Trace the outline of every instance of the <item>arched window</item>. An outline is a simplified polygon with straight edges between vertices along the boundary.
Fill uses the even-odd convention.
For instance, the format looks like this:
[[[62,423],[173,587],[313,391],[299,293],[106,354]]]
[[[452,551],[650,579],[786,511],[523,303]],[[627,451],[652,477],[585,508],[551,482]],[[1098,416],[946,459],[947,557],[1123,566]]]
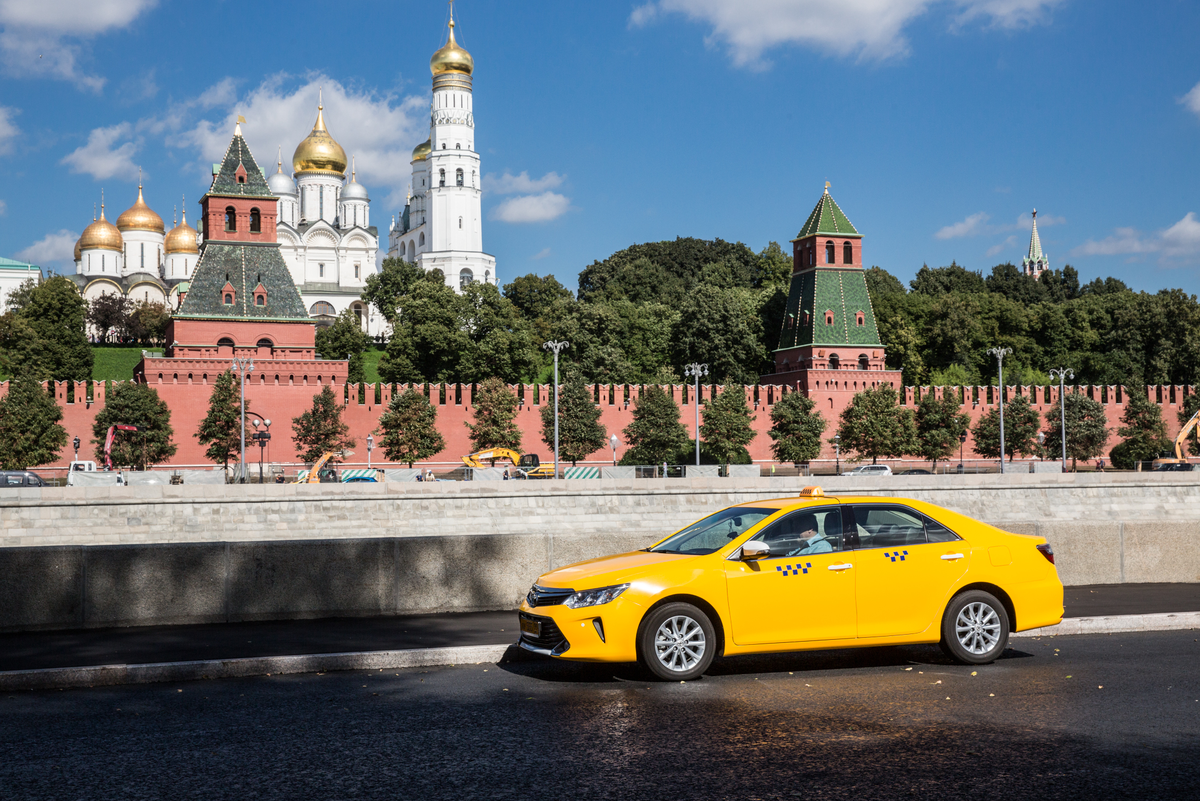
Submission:
[[[401,240],[399,251],[401,256],[404,256],[406,251],[405,250],[405,243]]]
[[[490,280],[490,270],[485,270],[484,282],[489,284]]]
[[[261,214],[259,208],[252,208],[250,212],[250,225],[249,229],[251,233],[261,233]]]
[[[236,232],[236,210],[231,206],[226,208],[225,213],[225,232]]]
[[[860,354],[858,361],[858,369],[863,371],[869,370],[870,365],[869,360],[867,354]]]
[[[472,170],[472,183],[471,185],[473,188],[476,187],[476,171]]]
[[[224,301],[224,305],[232,305],[234,302],[234,297],[232,293],[225,293],[223,303]]]
[[[414,242],[410,239],[409,246],[409,252],[411,256],[416,256],[416,246]]]
[[[460,273],[460,289],[464,289],[474,281],[473,272],[469,269],[464,268]]]
[[[829,369],[834,370],[840,369],[840,357],[836,354],[831,354],[829,358]]]
[[[861,327],[865,325],[865,315],[861,310],[856,313],[856,324]]]
[[[228,348],[232,349],[235,345],[234,341],[231,338],[225,337],[219,340],[217,344],[219,348]]]
[[[425,244],[425,234],[422,232],[419,237],[419,244],[422,246],[426,245]]]
[[[332,304],[325,301],[319,301],[311,305],[309,312],[311,316],[336,316],[336,312]]]
[[[464,185],[464,171],[460,168],[456,170],[456,185],[460,187]]]
[[[830,310],[825,311],[825,323],[828,327],[834,325],[834,313]]]
[[[462,229],[463,225],[463,218],[460,216],[458,219],[458,226],[460,230]]]
[[[265,295],[260,293],[255,295],[255,305],[260,307],[265,306]]]
[[[456,144],[456,148],[457,150],[461,150],[461,144]]]
[[[360,327],[364,326],[365,322],[364,317],[364,310],[361,304],[356,303],[352,308],[358,320]]]
[[[825,264],[835,264],[835,245],[831,242],[826,242],[825,259]]]
[[[268,338],[261,338],[257,343],[257,348],[273,348],[273,342]]]
[[[853,247],[851,241],[846,241],[843,246],[843,264],[853,264]]]
[[[446,177],[444,169],[439,169],[439,187],[445,187],[446,183]]]

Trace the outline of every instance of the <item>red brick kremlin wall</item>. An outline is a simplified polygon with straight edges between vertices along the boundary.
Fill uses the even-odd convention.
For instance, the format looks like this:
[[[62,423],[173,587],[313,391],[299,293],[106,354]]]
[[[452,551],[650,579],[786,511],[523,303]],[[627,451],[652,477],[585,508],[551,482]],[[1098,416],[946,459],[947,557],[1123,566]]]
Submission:
[[[312,373],[283,376],[254,372],[248,377],[247,394],[251,409],[271,419],[273,439],[266,459],[271,462],[296,462],[290,421],[310,408],[312,397],[332,376],[320,375],[320,366],[342,363],[314,362]],[[146,377],[171,409],[178,452],[171,466],[204,465],[203,449],[193,435],[206,411],[212,382],[227,363],[214,361],[210,373],[195,369],[190,383],[185,375],[151,373]],[[430,397],[438,411],[438,424],[448,447],[429,462],[434,466],[459,464],[459,458],[472,450],[465,423],[472,419],[473,386],[467,384],[428,385]],[[77,435],[82,441],[80,458],[92,459],[92,423],[104,405],[105,384],[76,383],[69,394],[67,382],[55,382],[55,396],[63,412],[69,442],[58,462],[48,468],[65,467],[74,455],[70,442]],[[333,376],[338,395],[349,398],[344,417],[358,443],[350,463],[366,463],[365,436],[374,431],[393,393],[389,385],[346,385]],[[541,440],[541,407],[553,398],[550,385],[523,385],[510,387],[522,402],[518,416],[524,451],[547,457],[550,451]],[[748,448],[755,462],[771,463],[770,410],[785,390],[780,386],[741,386],[754,413],[757,436]],[[618,434],[632,421],[633,403],[643,389],[636,385],[601,385],[591,387],[602,411],[601,422],[610,434]],[[1129,395],[1125,387],[1068,387],[1068,392],[1079,391],[1104,404],[1112,433],[1108,448],[1120,441],[1115,433]],[[1186,394],[1196,391],[1191,386],[1148,387],[1148,399],[1161,406],[1171,436],[1179,431],[1178,411]],[[829,424],[824,438],[833,437],[837,421],[829,402],[839,411],[853,394],[852,388],[832,388],[811,393]],[[993,408],[997,400],[996,387],[967,387],[964,408],[974,422]],[[1057,400],[1058,388],[1008,387],[1006,397],[1033,395],[1034,408],[1044,415]],[[695,420],[691,385],[667,388],[681,408],[681,421],[691,434]],[[959,392],[958,388],[905,388],[901,400],[911,409],[924,392]],[[612,452],[606,447],[591,455],[589,464],[611,464]],[[248,461],[257,462],[257,452],[248,445]],[[382,453],[376,449],[374,464],[382,465]],[[707,397],[713,388],[701,386],[701,398]],[[833,459],[833,449],[827,446],[823,458]],[[8,392],[8,383],[0,383],[0,396]],[[972,441],[968,439],[965,452],[971,459]],[[625,452],[623,438],[618,448],[618,459]]]

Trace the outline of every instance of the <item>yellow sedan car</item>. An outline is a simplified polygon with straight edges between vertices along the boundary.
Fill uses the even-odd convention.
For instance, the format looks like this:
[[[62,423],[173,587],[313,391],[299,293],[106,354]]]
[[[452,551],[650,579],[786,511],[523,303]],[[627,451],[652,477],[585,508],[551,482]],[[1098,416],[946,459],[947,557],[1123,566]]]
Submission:
[[[921,501],[875,497],[826,497],[818,486],[797,497],[740,504],[708,516],[645,549],[570,565],[540,576],[520,606],[521,648],[563,659],[602,662],[640,662],[661,679],[687,680],[703,674],[715,656],[817,649],[939,642],[952,658],[971,665],[992,662],[1005,650],[1010,632],[1057,624],[1063,616],[1063,589],[1049,544],[1043,538],[1009,533],[951,511]]]

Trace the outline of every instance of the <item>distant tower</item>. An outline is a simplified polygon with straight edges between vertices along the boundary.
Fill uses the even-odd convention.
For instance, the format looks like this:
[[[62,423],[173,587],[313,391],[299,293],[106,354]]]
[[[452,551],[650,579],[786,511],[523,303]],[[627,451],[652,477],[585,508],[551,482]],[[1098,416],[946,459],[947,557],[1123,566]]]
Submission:
[[[1032,213],[1033,221],[1031,238],[1028,255],[1022,261],[1023,270],[1024,274],[1039,278],[1043,272],[1049,269],[1048,257],[1043,253],[1036,223],[1037,212],[1035,208]]]

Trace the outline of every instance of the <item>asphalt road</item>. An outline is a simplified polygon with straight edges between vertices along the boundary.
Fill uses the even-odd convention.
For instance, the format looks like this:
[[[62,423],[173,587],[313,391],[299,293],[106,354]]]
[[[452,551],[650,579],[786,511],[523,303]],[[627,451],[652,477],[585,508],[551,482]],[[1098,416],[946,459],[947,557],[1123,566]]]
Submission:
[[[239,799],[447,798],[694,799],[1102,799],[1195,797],[1200,771],[1200,631],[1023,639],[995,665],[973,668],[951,664],[933,647],[893,648],[719,660],[708,677],[685,684],[652,683],[634,667],[590,666],[540,660],[378,673],[343,673],[0,695],[0,797],[7,799]]]

